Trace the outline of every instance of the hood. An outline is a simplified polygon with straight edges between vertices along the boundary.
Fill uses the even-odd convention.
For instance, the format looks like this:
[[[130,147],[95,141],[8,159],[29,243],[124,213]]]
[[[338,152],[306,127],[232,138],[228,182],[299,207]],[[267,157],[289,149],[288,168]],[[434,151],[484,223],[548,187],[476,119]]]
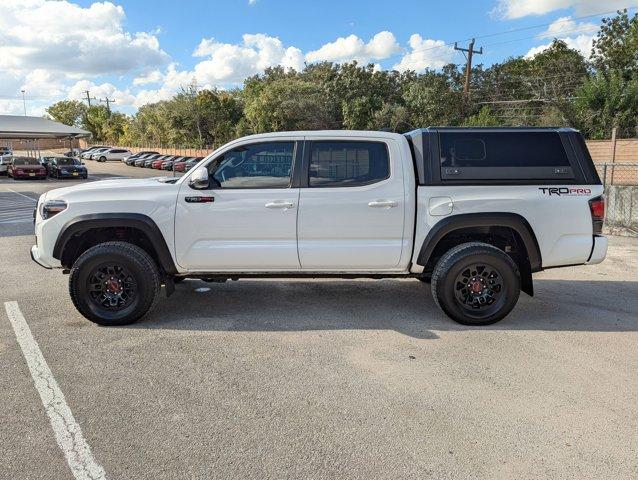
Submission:
[[[123,190],[132,190],[136,192],[140,190],[155,189],[164,189],[175,183],[178,178],[168,177],[154,177],[156,178],[136,179],[112,179],[83,183],[78,185],[55,189],[48,192],[47,199],[62,199],[79,195],[85,195],[88,193],[94,193],[101,196],[112,196],[120,200],[124,194]]]

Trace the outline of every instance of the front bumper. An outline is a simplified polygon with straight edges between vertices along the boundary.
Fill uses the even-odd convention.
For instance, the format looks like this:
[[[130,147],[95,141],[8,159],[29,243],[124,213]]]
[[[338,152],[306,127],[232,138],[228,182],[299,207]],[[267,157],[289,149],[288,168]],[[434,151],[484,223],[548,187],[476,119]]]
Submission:
[[[594,235],[594,242],[592,250],[589,258],[585,264],[596,264],[601,263],[605,259],[607,251],[608,245],[608,241],[607,237],[599,235]]]
[[[47,269],[52,269],[53,267],[44,262],[41,258],[40,255],[37,245],[33,245],[30,252],[32,260],[41,266]]]

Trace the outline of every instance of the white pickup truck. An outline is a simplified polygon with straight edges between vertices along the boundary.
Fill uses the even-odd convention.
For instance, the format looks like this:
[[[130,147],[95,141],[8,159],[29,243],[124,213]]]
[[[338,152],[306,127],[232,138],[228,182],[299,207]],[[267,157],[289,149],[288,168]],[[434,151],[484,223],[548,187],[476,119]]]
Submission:
[[[316,131],[263,134],[240,138],[214,151],[181,178],[107,180],[53,190],[40,197],[35,214],[36,243],[30,252],[34,261],[47,268],[60,268],[70,274],[69,291],[76,308],[89,320],[104,325],[124,325],[140,319],[156,302],[162,285],[170,296],[177,281],[187,278],[221,281],[252,277],[412,278],[431,283],[433,297],[442,310],[455,321],[471,325],[486,325],[504,318],[514,307],[521,291],[533,295],[532,273],[548,268],[601,262],[606,255],[607,240],[601,233],[604,214],[603,188],[580,133],[572,129],[542,128],[449,128],[425,128],[404,134],[364,131]]]

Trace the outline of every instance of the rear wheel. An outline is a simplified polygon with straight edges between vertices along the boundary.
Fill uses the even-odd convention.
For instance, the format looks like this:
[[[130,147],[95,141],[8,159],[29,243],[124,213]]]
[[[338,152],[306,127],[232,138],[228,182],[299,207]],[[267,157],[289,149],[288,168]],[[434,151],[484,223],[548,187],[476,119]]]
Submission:
[[[499,249],[486,243],[473,242],[459,245],[443,255],[436,265],[432,277],[432,294],[437,305],[451,318],[459,323],[467,325],[488,325],[499,321],[509,314],[517,302],[520,290],[520,275],[516,263],[505,253]]]
[[[158,299],[161,281],[158,269],[151,257],[143,250],[135,245],[125,242],[106,242],[92,247],[83,253],[75,262],[70,272],[69,289],[72,301],[80,313],[92,322],[102,325],[111,326],[125,325],[135,322],[148,312]]]

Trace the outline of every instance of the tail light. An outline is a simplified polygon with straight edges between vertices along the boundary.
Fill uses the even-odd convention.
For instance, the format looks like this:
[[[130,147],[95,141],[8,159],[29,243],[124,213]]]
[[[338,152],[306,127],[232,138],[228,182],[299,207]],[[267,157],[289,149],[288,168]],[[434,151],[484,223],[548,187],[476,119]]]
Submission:
[[[589,204],[593,227],[593,235],[599,235],[602,233],[602,229],[605,215],[605,201],[604,196],[600,196],[593,199],[589,200]]]

